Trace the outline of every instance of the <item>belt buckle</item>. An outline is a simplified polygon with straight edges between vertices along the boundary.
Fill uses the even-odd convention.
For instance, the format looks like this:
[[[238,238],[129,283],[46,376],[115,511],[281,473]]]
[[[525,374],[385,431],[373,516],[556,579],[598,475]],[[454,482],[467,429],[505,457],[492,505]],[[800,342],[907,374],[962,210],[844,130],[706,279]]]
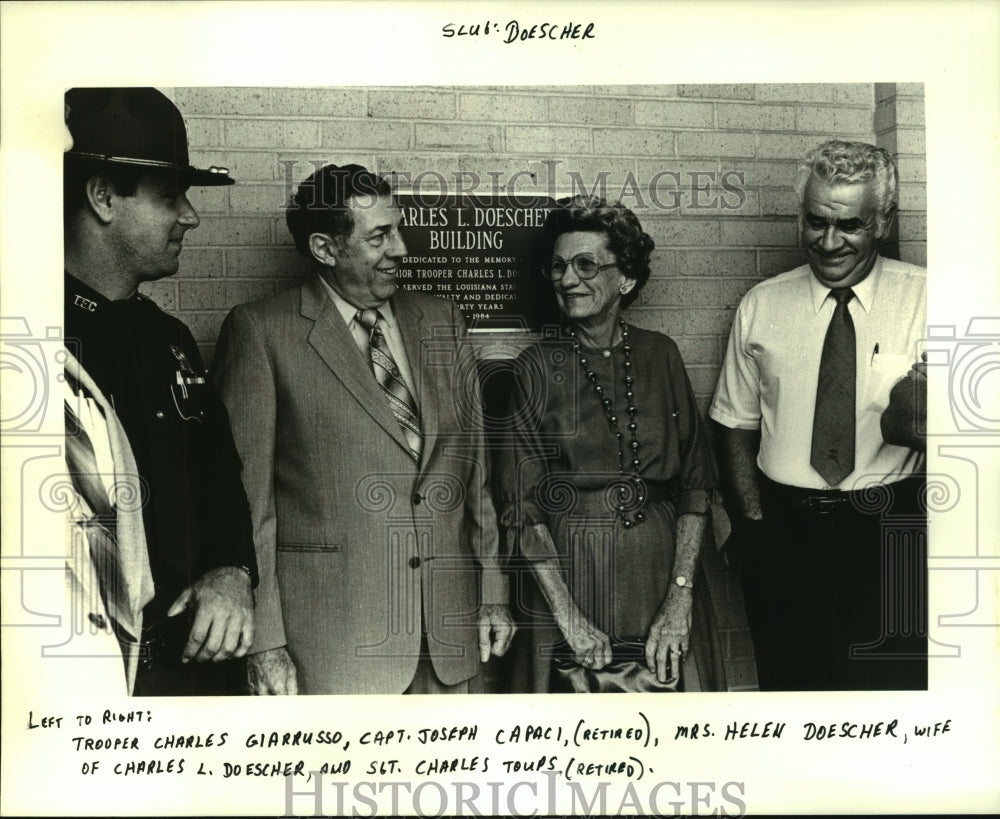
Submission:
[[[821,515],[827,515],[831,514],[841,505],[845,502],[846,498],[835,496],[819,496],[813,495],[806,498],[806,508],[811,512]]]

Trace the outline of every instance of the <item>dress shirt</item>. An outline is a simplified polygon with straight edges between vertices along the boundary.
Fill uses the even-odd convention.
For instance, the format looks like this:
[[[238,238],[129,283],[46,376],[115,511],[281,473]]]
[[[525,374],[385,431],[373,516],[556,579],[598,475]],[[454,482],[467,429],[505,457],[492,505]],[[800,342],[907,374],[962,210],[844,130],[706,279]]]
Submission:
[[[63,379],[64,400],[72,409],[82,429],[86,434],[91,444],[98,471],[98,476],[104,487],[111,506],[117,505],[116,496],[117,492],[116,473],[110,446],[108,424],[103,412],[96,402],[82,390],[76,391],[71,387],[68,379]],[[93,511],[82,496],[78,496],[80,507],[74,517],[85,521],[93,517]]]
[[[765,475],[780,483],[810,489],[830,489],[809,463],[819,364],[825,335],[836,304],[807,264],[756,285],[745,295],[737,310],[710,417],[729,428],[761,430],[761,443],[757,463]],[[873,483],[891,483],[908,476],[923,465],[923,453],[883,442],[879,417],[888,404],[890,389],[919,358],[919,343],[926,333],[926,269],[879,256],[870,274],[853,288],[856,297],[848,305],[856,331],[857,385],[855,469],[836,487],[843,490],[858,489]]]
[[[380,325],[390,351],[404,382],[419,410],[418,396],[399,327],[389,302],[385,302],[377,308],[383,320]],[[328,284],[323,277],[319,276],[324,288],[347,325],[366,361],[369,360],[369,332],[355,318],[359,309],[348,302]]]

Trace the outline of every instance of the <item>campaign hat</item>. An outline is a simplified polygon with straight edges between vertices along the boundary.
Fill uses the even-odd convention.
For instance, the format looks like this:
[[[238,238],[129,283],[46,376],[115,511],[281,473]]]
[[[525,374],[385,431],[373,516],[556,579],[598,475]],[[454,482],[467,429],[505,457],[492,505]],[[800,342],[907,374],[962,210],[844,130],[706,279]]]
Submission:
[[[207,169],[194,168],[190,163],[185,123],[178,108],[161,92],[154,88],[72,88],[65,93],[66,123],[73,141],[72,148],[64,155],[70,159],[113,165],[139,167],[174,172],[181,183],[196,186],[230,185],[234,183],[227,168],[212,166]]]

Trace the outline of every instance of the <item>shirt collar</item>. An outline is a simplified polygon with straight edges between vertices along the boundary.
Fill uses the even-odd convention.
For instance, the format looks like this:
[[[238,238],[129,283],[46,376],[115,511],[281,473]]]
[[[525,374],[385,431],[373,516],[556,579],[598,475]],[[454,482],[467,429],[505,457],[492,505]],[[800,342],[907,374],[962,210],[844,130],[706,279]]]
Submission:
[[[330,286],[323,276],[318,276],[323,287],[346,324],[350,326],[360,309],[345,300],[339,293]],[[383,320],[390,329],[394,326],[394,316],[389,302],[385,302],[377,308]]]
[[[112,302],[103,295],[69,273],[65,271],[64,278],[64,296],[66,309],[92,314],[107,308]]]
[[[874,300],[882,270],[883,258],[879,255],[868,275],[860,282],[852,287],[856,299],[861,307],[866,313],[870,311]],[[819,281],[810,269],[809,283],[812,302],[815,314],[819,312],[831,289]]]
[[[135,306],[143,303],[143,297],[137,293],[124,299],[110,300],[102,294],[68,272],[64,270],[64,308],[66,313],[95,316],[100,314],[111,315],[127,315]]]

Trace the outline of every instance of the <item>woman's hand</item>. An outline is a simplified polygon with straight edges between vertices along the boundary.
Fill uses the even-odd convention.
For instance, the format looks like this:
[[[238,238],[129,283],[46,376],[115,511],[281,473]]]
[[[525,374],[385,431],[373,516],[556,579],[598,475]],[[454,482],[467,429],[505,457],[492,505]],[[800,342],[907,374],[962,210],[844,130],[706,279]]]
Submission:
[[[608,635],[599,629],[577,610],[567,622],[557,622],[565,640],[573,653],[573,661],[583,667],[595,670],[601,669],[610,663],[612,659],[611,643]]]
[[[666,682],[672,675],[679,678],[684,654],[688,651],[693,597],[690,587],[684,588],[672,585],[661,608],[651,626],[646,642],[645,651],[647,666],[660,682]]]
[[[574,600],[567,587],[556,554],[556,549],[547,526],[543,524],[537,524],[530,528],[539,552],[552,554],[551,559],[532,561],[532,570],[552,613],[557,625],[572,653],[574,662],[586,668],[601,669],[612,661],[610,637],[587,619]]]

